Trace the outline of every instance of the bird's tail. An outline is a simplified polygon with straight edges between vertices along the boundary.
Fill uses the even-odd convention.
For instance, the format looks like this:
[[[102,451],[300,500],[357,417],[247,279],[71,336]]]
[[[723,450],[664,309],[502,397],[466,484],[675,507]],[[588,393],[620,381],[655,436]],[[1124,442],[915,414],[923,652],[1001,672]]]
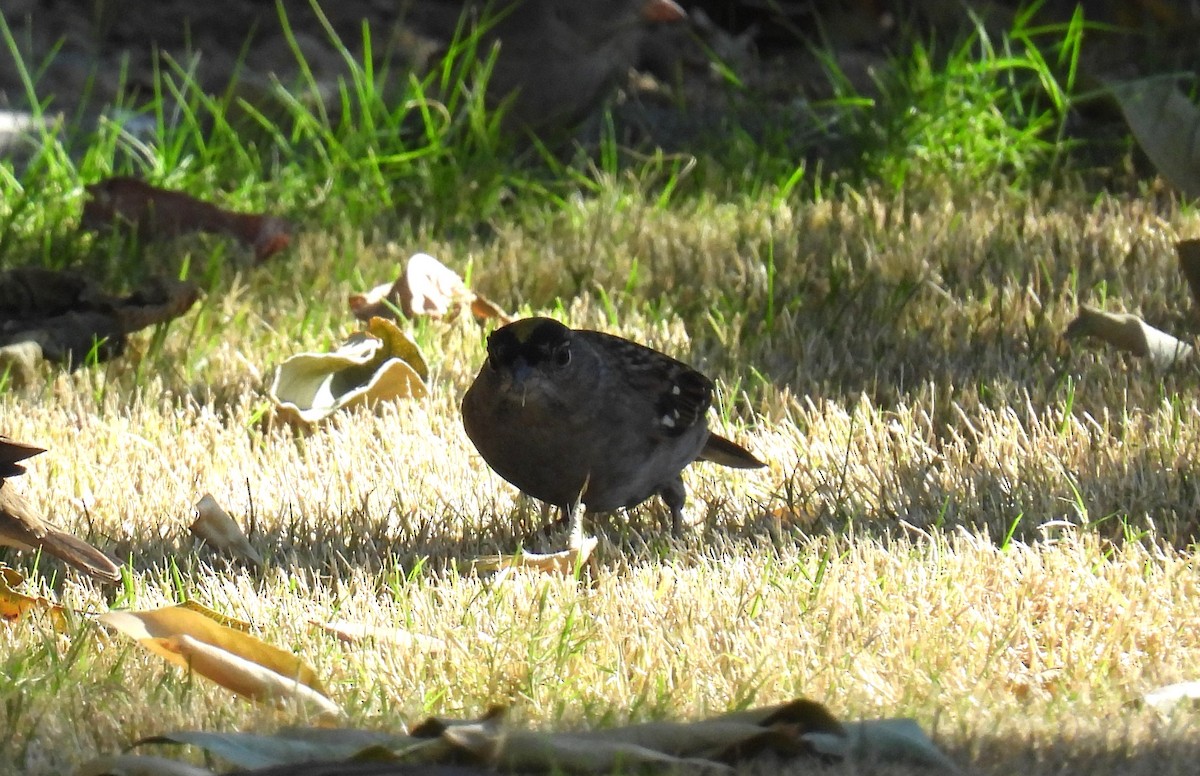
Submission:
[[[699,459],[716,463],[727,467],[745,469],[760,468],[767,465],[758,459],[749,451],[737,444],[714,433],[710,433],[707,441],[699,456]]]

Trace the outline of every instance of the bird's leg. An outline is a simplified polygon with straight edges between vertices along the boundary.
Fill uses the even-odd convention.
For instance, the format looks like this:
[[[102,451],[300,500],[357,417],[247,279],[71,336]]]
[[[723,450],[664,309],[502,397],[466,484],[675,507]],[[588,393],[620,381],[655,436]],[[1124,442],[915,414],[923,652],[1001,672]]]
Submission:
[[[660,496],[670,512],[672,524],[672,532],[674,536],[679,537],[683,534],[683,510],[686,500],[686,494],[681,475],[660,490]]]

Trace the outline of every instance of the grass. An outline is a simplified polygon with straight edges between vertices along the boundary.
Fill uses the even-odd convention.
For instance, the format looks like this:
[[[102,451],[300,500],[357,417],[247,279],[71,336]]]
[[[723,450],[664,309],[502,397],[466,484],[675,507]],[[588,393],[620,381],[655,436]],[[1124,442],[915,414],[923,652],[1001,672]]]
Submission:
[[[1006,111],[1054,75],[1054,55],[1000,67],[970,39],[944,63],[918,48],[910,62],[937,101],[920,103],[927,165],[913,169],[910,144],[875,148],[860,134],[861,167],[821,175],[758,146],[686,162],[664,156],[511,162],[478,105],[445,124],[424,113],[416,141],[406,133],[413,115],[362,78],[346,85],[347,116],[321,116],[298,99],[253,142],[229,123],[206,124],[206,100],[171,70],[161,84],[192,108],[139,157],[114,127],[57,144],[22,170],[0,162],[0,264],[86,265],[117,285],[147,273],[192,271],[208,296],[161,336],[142,335],[122,359],[69,373],[46,368],[45,383],[0,393],[3,434],[50,448],[15,485],[54,522],[130,560],[129,582],[115,591],[92,586],[49,560],[7,553],[46,594],[80,609],[148,608],[187,597],[254,624],[256,635],[303,655],[358,726],[394,727],[430,714],[469,715],[501,702],[538,727],[572,727],[698,715],[807,695],[846,718],[914,715],[956,760],[981,773],[1190,773],[1196,757],[1194,712],[1162,717],[1127,703],[1159,685],[1193,678],[1200,653],[1194,461],[1200,455],[1195,366],[1159,373],[1115,354],[1066,345],[1060,336],[1082,301],[1137,308],[1150,321],[1181,319],[1189,294],[1174,267],[1173,242],[1200,227],[1194,210],[1134,191],[1096,194],[1058,165],[1054,113]],[[306,439],[256,424],[273,367],[292,352],[329,347],[352,329],[346,294],[393,278],[402,259],[420,249],[471,275],[472,285],[508,307],[620,332],[694,362],[719,381],[717,425],[771,464],[760,473],[695,466],[688,475],[694,532],[671,541],[657,504],[592,523],[601,537],[599,585],[518,576],[496,586],[460,572],[462,559],[512,549],[540,518],[473,453],[456,408],[481,359],[484,332],[471,321],[417,321],[412,328],[433,369],[429,399],[345,414]],[[8,624],[0,678],[0,771],[50,775],[169,728],[270,730],[296,720],[243,702],[81,622],[63,636],[29,620]],[[137,245],[75,232],[83,184],[112,171],[130,171],[241,207],[283,210],[302,225],[292,251],[258,267],[220,237]],[[194,503],[207,491],[250,529],[267,569],[250,573],[202,547],[186,532]],[[307,623],[336,618],[407,627],[454,643],[447,654],[342,645]],[[972,125],[1008,155],[954,143]],[[876,103],[875,126],[893,126],[900,93]]]

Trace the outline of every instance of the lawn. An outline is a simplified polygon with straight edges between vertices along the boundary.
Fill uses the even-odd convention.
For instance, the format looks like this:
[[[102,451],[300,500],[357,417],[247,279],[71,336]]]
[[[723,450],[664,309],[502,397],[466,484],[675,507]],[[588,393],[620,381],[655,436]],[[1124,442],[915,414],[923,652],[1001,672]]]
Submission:
[[[1197,677],[1200,613],[1194,541],[1200,498],[1191,462],[1200,455],[1196,362],[1164,368],[1063,335],[1081,303],[1130,312],[1180,332],[1197,328],[1173,243],[1200,233],[1195,208],[1129,172],[1135,152],[1127,142],[1110,151],[1107,176],[1063,162],[1051,98],[1037,120],[1020,121],[990,98],[1035,89],[966,43],[921,90],[923,110],[957,109],[937,126],[902,126],[903,112],[870,118],[853,143],[888,135],[848,171],[829,171],[776,147],[735,145],[726,157],[624,154],[608,143],[597,156],[517,161],[494,150],[476,123],[427,135],[421,156],[352,122],[324,127],[300,105],[291,129],[255,146],[227,125],[186,124],[141,163],[114,132],[57,145],[25,167],[0,159],[0,265],[79,266],[116,288],[154,274],[191,277],[205,295],[184,317],[134,337],[124,356],[69,371],[46,364],[32,383],[0,389],[0,433],[47,449],[13,485],[50,519],[127,562],[123,583],[99,586],[50,559],[5,550],[4,560],[27,576],[26,587],[80,612],[147,609],[189,599],[251,624],[251,633],[311,664],[352,727],[398,730],[431,715],[467,717],[507,704],[510,718],[540,729],[580,729],[647,720],[688,719],[806,696],[843,718],[914,717],[961,766],[975,773],[1192,773],[1198,753],[1195,712],[1162,713],[1137,702],[1148,690]],[[307,435],[263,422],[273,370],[292,353],[328,350],[357,328],[346,297],[392,278],[416,251],[433,254],[506,309],[618,333],[694,363],[718,383],[713,428],[753,450],[769,467],[737,472],[701,463],[687,471],[691,527],[676,539],[659,503],[587,522],[600,540],[592,580],[522,573],[495,579],[468,571],[470,558],[514,550],[542,525],[539,510],[488,469],[464,435],[457,405],[483,360],[488,325],[471,319],[401,321],[430,362],[429,397],[342,412]],[[8,622],[0,678],[0,773],[57,774],[166,730],[263,731],[308,721],[302,710],[262,707],[157,658],[81,616],[56,632],[44,617]],[[279,211],[297,224],[292,246],[260,265],[229,238],[207,235],[146,242],[79,231],[84,185],[113,172],[131,172],[238,209]],[[205,546],[187,530],[207,492],[245,528],[264,565],[255,568]],[[445,647],[342,642],[311,624],[338,619],[444,639]],[[395,128],[404,118],[361,85],[356,99]],[[948,139],[980,123],[998,126],[968,144]],[[898,766],[844,765],[845,772],[893,772]],[[554,533],[532,549],[556,549]]]

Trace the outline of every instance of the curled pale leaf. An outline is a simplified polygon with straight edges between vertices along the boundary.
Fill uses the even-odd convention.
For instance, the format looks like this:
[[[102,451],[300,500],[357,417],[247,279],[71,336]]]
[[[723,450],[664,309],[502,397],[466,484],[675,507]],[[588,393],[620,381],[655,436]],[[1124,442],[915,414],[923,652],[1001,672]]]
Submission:
[[[408,260],[405,271],[400,279],[398,293],[400,305],[406,316],[423,315],[433,317],[442,317],[455,307],[470,303],[474,296],[457,273],[447,267],[435,258],[425,253],[417,253]]]
[[[211,494],[205,494],[196,505],[196,518],[190,526],[191,532],[215,548],[222,551],[250,561],[259,566],[263,565],[263,559],[256,549],[252,546],[242,529],[230,515],[222,509]]]
[[[147,611],[112,611],[98,617],[101,623],[132,638],[149,651],[170,662],[193,671],[243,696],[268,703],[299,702],[313,707],[323,714],[334,716],[340,713],[339,707],[326,696],[314,671],[296,656],[246,633],[225,626],[194,610],[176,605]]]
[[[1200,706],[1200,681],[1188,681],[1173,684],[1158,688],[1145,694],[1142,699],[1145,705],[1162,712],[1166,712],[1186,703],[1190,707]]]
[[[429,372],[417,345],[389,320],[372,318],[366,331],[355,332],[333,353],[301,353],[286,360],[278,369],[270,391],[270,396],[283,417],[305,423],[316,422],[342,409],[405,398],[421,398],[427,395],[425,381]]]
[[[397,306],[406,317],[424,316],[436,318],[455,315],[464,305],[479,319],[497,318],[504,323],[511,322],[512,318],[494,303],[468,288],[460,276],[435,258],[425,253],[417,253],[409,258],[399,278],[391,285],[379,285],[366,292],[350,295],[349,306],[356,317],[365,320],[373,316],[392,317],[392,309]]]
[[[596,537],[585,537],[575,546],[559,552],[545,554],[531,553],[521,553],[513,555],[494,555],[482,557],[471,561],[470,568],[477,573],[487,573],[511,570],[529,570],[568,576],[574,574],[576,569],[587,563],[598,543]]]
[[[1147,324],[1134,314],[1110,313],[1087,306],[1082,306],[1077,317],[1068,327],[1066,334],[1067,338],[1095,337],[1113,346],[1142,357],[1149,357],[1156,366],[1167,367],[1192,356],[1193,347],[1164,332]]]

